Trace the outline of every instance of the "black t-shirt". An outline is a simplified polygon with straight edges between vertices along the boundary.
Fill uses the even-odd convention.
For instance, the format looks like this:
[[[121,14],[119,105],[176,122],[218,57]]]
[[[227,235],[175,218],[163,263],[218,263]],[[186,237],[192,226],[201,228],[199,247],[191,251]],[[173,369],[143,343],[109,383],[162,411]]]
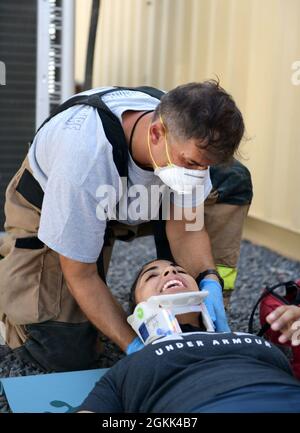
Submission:
[[[143,412],[147,413],[156,412],[190,412],[221,394],[250,385],[272,384],[298,386],[300,391],[300,383],[293,376],[288,361],[283,353],[273,345],[261,338],[250,334],[240,333],[227,333],[185,332],[175,337],[167,337],[157,340],[143,349],[122,359],[103,376],[81,406],[80,410],[89,410],[95,412]],[[192,327],[182,327],[184,332]]]

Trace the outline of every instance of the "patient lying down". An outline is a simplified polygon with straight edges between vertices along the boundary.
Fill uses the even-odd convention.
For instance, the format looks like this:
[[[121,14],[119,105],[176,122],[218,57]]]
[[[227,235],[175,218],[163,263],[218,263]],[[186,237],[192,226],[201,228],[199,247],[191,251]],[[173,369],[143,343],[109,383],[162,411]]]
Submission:
[[[163,336],[146,345],[143,349],[122,359],[111,368],[98,382],[80,407],[79,411],[102,412],[142,412],[146,413],[185,412],[300,412],[300,383],[293,376],[287,359],[281,351],[262,338],[247,333],[222,333],[206,332],[199,312],[190,312],[176,316],[182,332],[177,334]],[[198,285],[192,276],[186,273],[184,269],[174,263],[163,260],[155,260],[142,268],[132,288],[132,306],[148,300],[152,296],[198,291]]]

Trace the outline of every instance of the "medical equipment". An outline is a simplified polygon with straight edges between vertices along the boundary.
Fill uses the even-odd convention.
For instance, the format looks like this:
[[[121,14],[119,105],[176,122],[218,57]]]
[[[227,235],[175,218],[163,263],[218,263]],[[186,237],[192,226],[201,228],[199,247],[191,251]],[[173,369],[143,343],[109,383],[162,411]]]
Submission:
[[[183,333],[175,316],[181,314],[193,312],[199,312],[202,316],[203,323],[207,331],[214,331],[214,326],[203,301],[208,294],[207,290],[196,292],[186,292],[154,296],[150,297],[147,301],[139,303],[136,307],[132,315],[127,318],[128,322],[143,342],[147,345],[158,338],[169,335]]]

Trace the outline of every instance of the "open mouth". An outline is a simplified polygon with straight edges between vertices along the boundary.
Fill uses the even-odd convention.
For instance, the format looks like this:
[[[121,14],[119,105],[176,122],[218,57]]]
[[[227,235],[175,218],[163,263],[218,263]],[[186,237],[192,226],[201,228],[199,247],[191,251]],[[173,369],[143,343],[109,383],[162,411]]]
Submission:
[[[174,279],[167,281],[164,285],[161,290],[161,294],[162,293],[170,289],[177,289],[186,288],[186,287],[181,280],[177,279]]]

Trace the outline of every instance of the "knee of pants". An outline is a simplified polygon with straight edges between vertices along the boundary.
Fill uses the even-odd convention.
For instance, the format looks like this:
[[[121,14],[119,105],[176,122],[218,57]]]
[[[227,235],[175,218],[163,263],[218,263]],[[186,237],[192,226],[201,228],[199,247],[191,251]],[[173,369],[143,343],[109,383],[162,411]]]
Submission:
[[[41,323],[26,325],[25,328],[27,335],[27,339],[23,345],[16,350],[21,358],[25,360],[31,359],[39,365],[43,369],[47,371],[69,371],[96,368],[100,353],[99,346],[99,337],[98,332],[90,322],[75,324],[51,321]]]

